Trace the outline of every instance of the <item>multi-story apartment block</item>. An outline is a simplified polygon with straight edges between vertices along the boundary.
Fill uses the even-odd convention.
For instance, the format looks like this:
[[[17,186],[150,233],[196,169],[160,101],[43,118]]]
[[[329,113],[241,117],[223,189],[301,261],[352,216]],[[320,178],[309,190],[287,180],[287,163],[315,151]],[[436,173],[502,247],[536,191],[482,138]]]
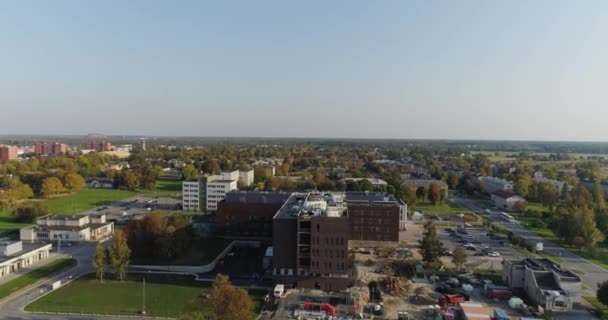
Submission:
[[[206,189],[206,209],[209,211],[216,211],[218,207],[218,203],[226,198],[226,193],[233,190],[237,190],[237,179],[231,180],[225,179],[221,179],[222,175],[220,177],[207,182]]]
[[[37,155],[57,155],[66,154],[67,152],[67,145],[62,143],[58,143],[57,142],[53,143],[39,143],[34,145],[34,149],[33,153]]]
[[[52,154],[58,155],[67,153],[67,145],[62,143],[55,143],[51,144],[51,150]]]
[[[201,180],[189,180],[182,182],[182,206],[183,210],[188,211],[201,211],[201,206],[205,199],[201,197]]]
[[[239,171],[239,182],[245,187],[247,187],[253,184],[254,180],[254,171],[252,168],[251,170],[247,170]]]
[[[5,162],[13,160],[17,160],[18,156],[18,147],[14,146],[0,145],[0,162]]]
[[[90,141],[92,142],[87,142],[83,144],[86,149],[90,149],[94,150],[98,152],[111,151],[112,149],[112,145],[110,142],[100,141]]]
[[[407,206],[386,193],[362,192],[351,193],[313,192],[312,193],[293,193],[273,218],[273,274],[277,283],[295,284],[299,287],[327,290],[342,290],[353,285],[354,281],[353,259],[348,254],[348,240],[399,241],[399,230],[405,230]]]
[[[488,194],[491,194],[499,190],[510,192],[514,191],[513,190],[513,183],[507,180],[489,176],[483,176],[479,178],[479,180],[481,185],[482,191]]]
[[[114,227],[113,222],[107,222],[105,214],[88,214],[84,215],[74,215],[70,216],[60,215],[49,215],[38,218],[35,225],[20,229],[20,239],[27,242],[46,241],[66,241],[70,242],[89,241],[97,241],[105,238],[109,236],[113,233]]]

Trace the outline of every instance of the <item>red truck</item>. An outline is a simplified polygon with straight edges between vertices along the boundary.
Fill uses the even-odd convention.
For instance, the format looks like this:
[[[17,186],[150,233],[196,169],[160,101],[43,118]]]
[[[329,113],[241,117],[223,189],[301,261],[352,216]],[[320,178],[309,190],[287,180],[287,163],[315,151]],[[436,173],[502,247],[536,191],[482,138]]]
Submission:
[[[446,305],[455,305],[458,303],[462,303],[466,301],[466,297],[460,294],[444,294],[440,297],[439,302],[439,304],[443,306]]]

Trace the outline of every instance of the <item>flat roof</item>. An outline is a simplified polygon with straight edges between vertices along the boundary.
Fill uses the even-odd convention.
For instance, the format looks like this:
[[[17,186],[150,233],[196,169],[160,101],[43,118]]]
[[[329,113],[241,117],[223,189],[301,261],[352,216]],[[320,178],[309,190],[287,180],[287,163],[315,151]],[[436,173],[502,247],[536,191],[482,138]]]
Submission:
[[[0,263],[3,263],[7,261],[28,253],[42,248],[48,246],[52,246],[51,244],[43,243],[23,243],[22,246],[22,250],[12,255],[1,257],[0,258]]]

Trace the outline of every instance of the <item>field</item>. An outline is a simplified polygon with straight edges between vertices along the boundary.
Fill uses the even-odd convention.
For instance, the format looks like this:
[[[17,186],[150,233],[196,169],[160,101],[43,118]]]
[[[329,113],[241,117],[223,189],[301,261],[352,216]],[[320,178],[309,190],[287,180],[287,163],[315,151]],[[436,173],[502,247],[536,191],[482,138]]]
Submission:
[[[476,151],[471,154],[480,154],[487,155],[491,161],[498,161],[496,162],[505,161],[512,161],[517,159],[507,156],[514,155],[519,155],[520,152],[516,151],[509,152],[503,151]],[[604,159],[608,159],[608,154],[603,154],[581,153],[568,153],[574,160],[586,159],[589,157],[600,157]],[[531,152],[529,156],[545,156],[547,157],[551,155],[551,153],[541,152]]]
[[[121,190],[93,189],[86,189],[77,194],[71,195],[65,197],[46,200],[46,201],[51,213],[58,214],[71,214],[89,210],[98,206],[106,205],[110,203],[128,198],[137,194],[129,191]]]
[[[18,229],[31,225],[27,223],[21,223],[15,222],[13,217],[8,212],[8,211],[6,213],[2,213],[2,215],[0,215],[0,237],[4,237],[11,236],[16,233]]]
[[[416,210],[417,210],[424,214],[429,214],[446,215],[450,214],[471,213],[468,209],[449,203],[445,203],[440,205],[434,206],[431,204],[420,204],[416,205]]]
[[[156,187],[154,191],[146,191],[138,192],[138,194],[150,197],[177,197],[178,194],[181,193],[182,185],[182,181],[178,179],[160,178],[156,181],[157,183]]]
[[[601,315],[601,319],[605,319],[608,315],[608,306],[599,301],[596,297],[592,296],[584,296],[583,298],[596,308]]]
[[[42,279],[47,278],[68,269],[76,264],[75,259],[59,259],[12,280],[0,286],[0,300],[3,299],[17,291],[37,282]]]
[[[111,280],[106,280],[102,283],[90,276],[75,281],[26,306],[26,311],[118,315],[136,315],[141,312],[143,300],[143,289],[141,276],[134,276],[130,275],[130,279],[122,282]],[[146,275],[145,296],[146,312],[148,316],[157,317],[178,317],[193,312],[199,312],[205,315],[209,315],[212,307],[204,301],[204,296],[209,292],[211,283],[193,281],[191,277],[180,276]],[[259,309],[265,292],[259,291],[251,291],[250,294],[256,305],[256,313]]]

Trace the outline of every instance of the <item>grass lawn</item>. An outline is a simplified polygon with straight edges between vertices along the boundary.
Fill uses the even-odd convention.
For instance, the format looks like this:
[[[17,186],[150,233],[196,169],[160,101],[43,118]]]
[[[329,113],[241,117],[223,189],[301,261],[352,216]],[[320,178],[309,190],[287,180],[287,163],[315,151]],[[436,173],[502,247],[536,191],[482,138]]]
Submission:
[[[454,204],[449,203],[445,203],[440,205],[434,206],[431,204],[420,204],[416,205],[416,210],[417,210],[424,214],[432,214],[443,215],[452,214],[469,213],[471,212],[467,209]]]
[[[178,179],[164,178],[159,178],[156,182],[156,187],[154,191],[145,191],[139,192],[137,193],[144,196],[155,197],[175,197],[181,192],[182,188],[182,180]]]
[[[84,189],[79,193],[60,198],[45,200],[52,214],[71,214],[89,210],[98,206],[106,205],[110,203],[128,198],[137,194],[129,191],[121,190],[93,189]]]
[[[10,281],[0,286],[0,300],[3,299],[17,291],[37,282],[42,279],[50,277],[71,267],[76,265],[76,261],[73,259],[60,259],[52,262],[32,271]]]
[[[32,224],[25,223],[21,223],[15,222],[14,217],[10,215],[0,215],[0,237],[7,237],[18,236],[18,229],[25,227]]]
[[[186,254],[178,259],[171,260],[170,262],[159,264],[162,265],[205,265],[213,261],[231,242],[230,240],[220,239],[207,239],[198,241],[190,248]],[[132,258],[131,264],[144,264],[157,265],[160,263],[153,258],[151,261]]]
[[[584,296],[583,298],[596,308],[602,316],[601,318],[604,319],[608,316],[608,306],[599,301],[595,296]]]
[[[136,315],[142,310],[143,294],[143,289],[141,275],[129,275],[129,279],[122,282],[111,280],[105,280],[102,284],[91,275],[77,280],[35,301],[26,307],[26,311],[119,315]],[[211,283],[194,281],[192,277],[169,275],[146,275],[145,295],[147,315],[155,317],[178,317],[193,312],[200,312],[208,316],[211,312],[211,306],[205,302],[204,297],[210,290]],[[250,294],[256,306],[256,313],[260,309],[264,292],[251,290]]]
[[[549,211],[549,208],[540,203],[527,203],[526,206],[526,212],[536,212],[540,214],[544,212]]]

